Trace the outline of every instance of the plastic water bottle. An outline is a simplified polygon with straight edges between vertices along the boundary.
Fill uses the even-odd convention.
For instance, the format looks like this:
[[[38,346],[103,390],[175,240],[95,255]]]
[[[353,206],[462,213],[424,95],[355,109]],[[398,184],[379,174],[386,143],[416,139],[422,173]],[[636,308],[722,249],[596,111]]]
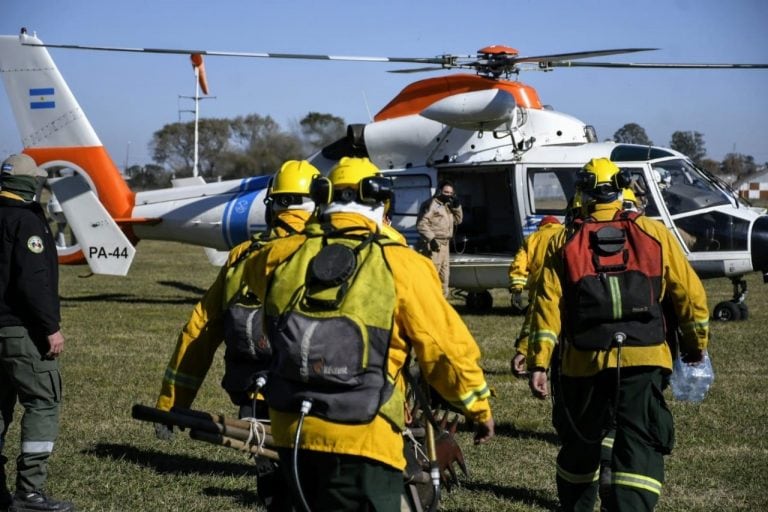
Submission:
[[[710,359],[706,351],[698,364],[688,364],[682,361],[679,357],[675,360],[671,380],[672,393],[675,399],[697,403],[703,400],[714,380],[714,373]]]

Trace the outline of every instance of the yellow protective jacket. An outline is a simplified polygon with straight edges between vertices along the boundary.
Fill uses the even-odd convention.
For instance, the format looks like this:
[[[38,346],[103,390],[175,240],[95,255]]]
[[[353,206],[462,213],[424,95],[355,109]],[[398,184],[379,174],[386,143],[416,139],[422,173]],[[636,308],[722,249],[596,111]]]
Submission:
[[[661,222],[642,216],[636,219],[636,224],[660,243],[662,252],[662,269],[661,298],[666,295],[670,298],[682,332],[680,350],[684,352],[697,348],[703,350],[707,348],[709,314],[705,291],[700,280],[689,263],[678,242],[667,228]],[[563,230],[553,237],[545,256],[545,262],[535,288],[527,362],[529,370],[548,368],[561,333],[561,316],[565,312],[562,282],[564,272],[561,253],[569,230]],[[565,341],[560,352],[562,375],[574,377],[592,376],[605,369],[616,367],[616,347],[603,351],[578,350]],[[621,356],[621,367],[640,366],[660,367],[671,373],[672,363],[670,348],[667,342],[652,346],[623,346]],[[600,221],[611,220],[621,208],[620,202],[596,205],[592,216]]]
[[[542,226],[525,238],[521,247],[513,260],[509,270],[511,292],[521,292],[524,287],[528,288],[529,305],[534,301],[534,286],[543,263],[549,242],[555,235],[564,229],[564,224],[550,223]],[[522,327],[515,343],[516,351],[521,354],[527,354],[528,342],[528,335],[530,330],[531,308],[529,308]]]
[[[248,240],[231,249],[226,262],[218,274],[216,279],[195,306],[190,317],[179,334],[175,348],[164,374],[156,407],[163,410],[170,410],[173,406],[190,407],[212,363],[216,351],[224,340],[223,314],[226,310],[234,292],[243,290],[239,283],[232,283],[233,279],[241,279],[242,273],[232,268],[234,263],[241,264],[240,255],[251,247],[252,240]],[[285,210],[278,213],[276,217],[297,231],[302,231],[312,213],[301,210]],[[284,237],[290,234],[285,228],[278,226],[270,231],[265,240],[277,237]]]
[[[510,265],[509,272],[510,290],[514,292],[521,292],[524,288],[528,288],[530,293],[532,289],[531,283],[535,282],[536,276],[543,262],[547,244],[554,234],[563,229],[564,225],[556,223],[549,223],[542,226],[525,238],[521,246]]]
[[[393,276],[396,300],[387,367],[388,375],[401,396],[406,386],[401,372],[412,347],[426,379],[445,399],[464,410],[470,418],[482,422],[490,420],[489,389],[479,364],[480,350],[465,324],[443,297],[441,285],[431,261],[404,245],[390,244],[383,247],[385,258]],[[370,423],[353,425],[334,423],[312,416],[310,411],[303,424],[300,448],[310,450],[367,457],[401,470],[405,467],[402,434],[388,421],[378,414]],[[245,271],[245,282],[263,302],[268,283],[276,268],[291,257],[306,239],[303,234],[272,241],[249,258]],[[270,410],[274,443],[279,447],[292,447],[299,414]],[[363,216],[353,213],[334,213],[330,219],[334,229],[359,226],[362,232],[374,230],[375,224]]]
[[[385,224],[381,228],[381,234],[395,241],[404,245],[408,245],[407,240],[403,234],[396,229],[390,225]]]

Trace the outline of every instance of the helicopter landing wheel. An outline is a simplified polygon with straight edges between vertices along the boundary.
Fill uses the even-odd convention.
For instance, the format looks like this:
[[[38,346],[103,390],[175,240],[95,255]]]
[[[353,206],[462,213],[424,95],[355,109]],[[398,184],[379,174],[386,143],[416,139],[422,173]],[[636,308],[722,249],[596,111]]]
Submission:
[[[714,309],[713,315],[713,319],[720,321],[736,321],[742,318],[742,313],[739,304],[729,301],[725,301],[717,304]]]
[[[739,303],[738,305],[740,313],[740,320],[747,320],[749,315],[749,313],[748,306],[744,303]]]
[[[475,311],[483,311],[491,309],[493,302],[492,294],[486,290],[478,292],[469,292],[466,297],[466,305],[468,309]]]

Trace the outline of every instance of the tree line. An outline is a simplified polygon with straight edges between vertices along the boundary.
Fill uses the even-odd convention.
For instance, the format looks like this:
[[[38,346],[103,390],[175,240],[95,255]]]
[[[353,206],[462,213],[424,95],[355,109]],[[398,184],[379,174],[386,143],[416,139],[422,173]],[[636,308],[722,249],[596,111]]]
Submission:
[[[734,186],[738,186],[760,172],[761,168],[755,161],[753,156],[739,153],[728,153],[721,162],[707,157],[703,133],[696,131],[675,131],[672,135],[668,147],[687,155],[699,167],[723,178]],[[643,128],[635,123],[628,123],[618,129],[610,140],[617,142],[646,145],[654,145]],[[764,163],[762,168],[768,167],[768,163]]]
[[[303,158],[345,135],[346,123],[344,119],[328,113],[310,112],[291,130],[285,130],[270,116],[251,114],[230,119],[214,118],[200,119],[198,125],[198,173],[208,181],[225,180],[273,173],[286,160]],[[154,162],[143,166],[133,166],[126,170],[134,189],[149,189],[170,186],[171,178],[192,176],[194,152],[194,122],[179,122],[166,125],[154,133],[149,146]],[[707,157],[703,133],[696,131],[674,131],[667,146],[686,155],[698,166],[713,174],[722,176],[736,185],[746,181],[761,170],[752,156],[738,153],[728,153],[722,162]],[[653,145],[644,128],[636,123],[627,123],[616,131],[610,140],[621,143]]]
[[[346,123],[344,119],[327,113],[310,112],[291,130],[285,130],[270,116],[251,114],[230,119],[214,118],[200,119],[198,123],[198,175],[209,181],[233,179],[274,173],[285,160],[303,158],[342,137],[346,132]],[[154,133],[149,146],[153,159],[153,164],[129,167],[126,172],[134,189],[150,189],[170,186],[170,179],[191,176],[193,171],[194,155],[194,122],[178,122],[165,125]]]

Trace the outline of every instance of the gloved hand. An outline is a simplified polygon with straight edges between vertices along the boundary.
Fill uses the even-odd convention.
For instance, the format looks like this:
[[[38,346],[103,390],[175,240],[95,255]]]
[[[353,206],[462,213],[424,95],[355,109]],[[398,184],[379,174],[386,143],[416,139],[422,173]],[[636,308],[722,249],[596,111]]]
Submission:
[[[155,436],[159,439],[165,441],[170,441],[173,437],[174,434],[172,425],[167,425],[159,423],[155,423],[154,426],[155,432]]]
[[[453,196],[450,200],[448,204],[451,209],[455,209],[461,206],[461,204],[459,198],[455,196]]]
[[[440,248],[439,243],[434,239],[433,239],[429,241],[429,249],[433,252],[438,252]]]
[[[523,297],[521,291],[515,291],[512,295],[511,302],[511,306],[514,312],[518,314],[522,313],[525,309],[523,302]]]
[[[688,364],[694,364],[702,361],[704,352],[700,349],[695,349],[682,354],[681,357],[684,362]]]

